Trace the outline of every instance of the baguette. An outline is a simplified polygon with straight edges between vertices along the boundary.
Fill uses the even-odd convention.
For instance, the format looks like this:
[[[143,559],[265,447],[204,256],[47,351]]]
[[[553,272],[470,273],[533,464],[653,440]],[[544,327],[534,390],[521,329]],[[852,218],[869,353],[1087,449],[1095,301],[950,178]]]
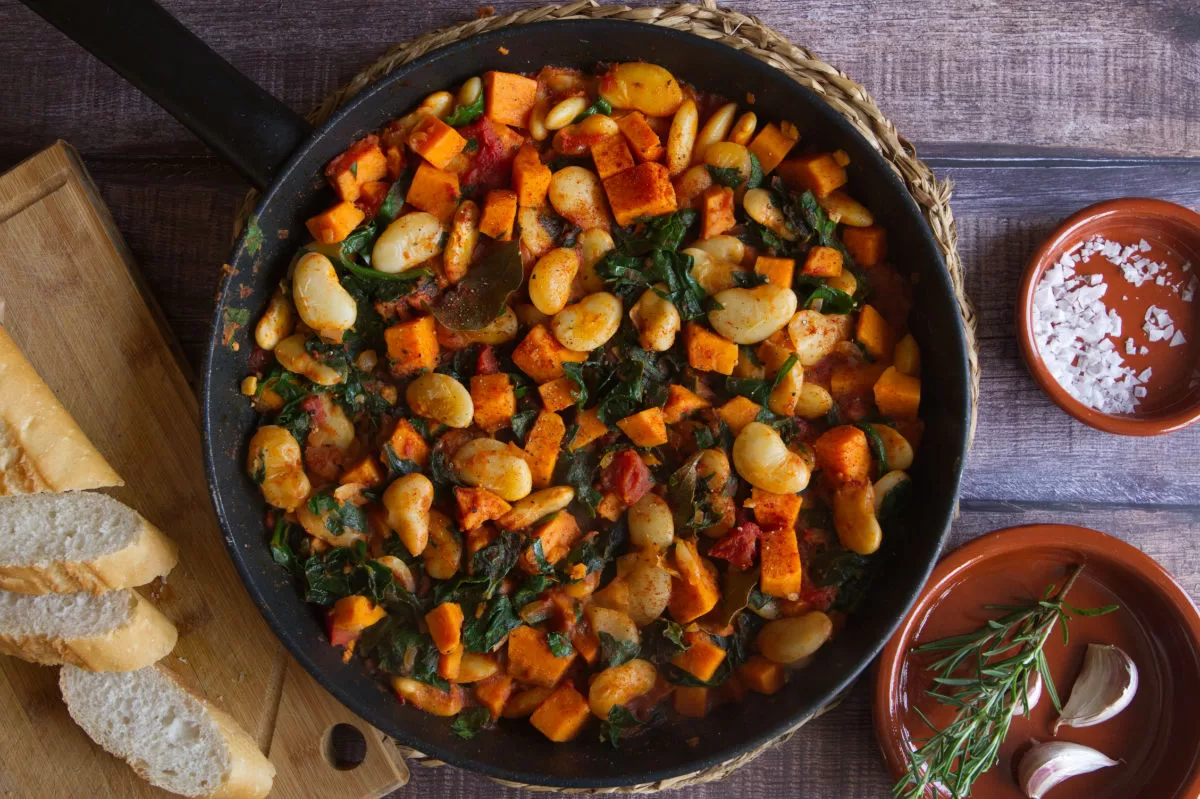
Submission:
[[[65,665],[60,673],[60,687],[70,715],[97,744],[114,755],[126,760],[143,779],[162,789],[185,796],[212,799],[260,799],[269,793],[276,770],[251,738],[230,716],[190,692],[166,669],[158,665],[124,673],[92,673]]]
[[[81,429],[24,357],[4,329],[0,326],[0,496],[48,491],[78,490],[123,485],[123,481],[91,443]]]
[[[30,594],[88,591],[96,593],[142,585],[167,574],[176,564],[179,555],[173,542],[136,512],[105,495],[83,492],[0,497],[0,589]]]
[[[152,664],[170,652],[178,638],[175,626],[150,603],[134,591],[122,590],[97,596],[89,593],[32,595],[0,592],[0,653],[47,665],[69,664],[93,671],[130,671]]]

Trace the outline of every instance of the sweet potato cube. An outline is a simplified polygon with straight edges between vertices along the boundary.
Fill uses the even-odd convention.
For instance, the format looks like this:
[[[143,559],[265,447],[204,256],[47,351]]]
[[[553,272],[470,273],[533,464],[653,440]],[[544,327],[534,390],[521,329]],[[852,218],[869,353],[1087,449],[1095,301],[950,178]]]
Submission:
[[[539,564],[532,543],[540,541],[543,556],[547,562],[554,564],[566,557],[570,549],[582,534],[580,529],[573,515],[566,511],[558,511],[547,520],[533,529],[531,537],[531,545],[522,552],[518,564],[521,569],[529,574],[536,574],[539,570]]]
[[[644,448],[658,446],[667,443],[666,426],[662,409],[657,407],[652,407],[617,421],[617,425],[633,442],[638,447]]]
[[[688,649],[673,656],[671,660],[672,664],[702,681],[710,680],[726,657],[726,651],[722,648],[715,645],[707,635],[701,635],[691,645]]]
[[[619,128],[628,141],[639,161],[645,162],[656,161],[662,158],[665,152],[659,136],[651,127],[642,113],[637,110],[616,119]]]
[[[863,306],[858,317],[855,338],[875,361],[888,361],[892,359],[895,346],[895,336],[889,324],[877,310],[871,305],[867,304]]]
[[[387,444],[397,458],[412,461],[423,467],[427,466],[430,458],[430,448],[421,434],[405,419],[400,419]]]
[[[520,207],[540,207],[545,203],[552,174],[548,166],[543,164],[536,149],[526,142],[520,148],[513,162],[512,184]]]
[[[555,412],[563,410],[575,404],[577,399],[578,385],[570,378],[566,376],[541,384],[538,388],[545,410]]]
[[[761,409],[760,405],[741,395],[734,397],[717,409],[718,416],[730,427],[735,436],[750,423],[754,421]]]
[[[430,115],[422,118],[416,125],[410,134],[408,140],[409,147],[438,169],[446,169],[452,160],[464,150],[468,141],[452,127],[446,124],[435,116]]]
[[[886,364],[866,363],[855,363],[840,364],[833,369],[830,375],[829,391],[836,401],[849,396],[863,395],[868,394],[886,367]]]
[[[474,407],[474,423],[490,434],[509,424],[512,417],[516,412],[516,398],[512,384],[507,374],[498,373],[487,375],[475,375],[470,378],[470,393]]]
[[[432,371],[436,366],[440,349],[437,340],[433,316],[425,316],[390,326],[384,331],[391,371],[394,376],[403,377],[415,375],[423,371]]]
[[[512,239],[513,228],[518,206],[516,193],[508,190],[490,190],[486,196],[479,226],[479,231],[498,241],[508,241]]]
[[[566,428],[561,416],[554,412],[541,411],[528,434],[523,452],[523,456],[530,468],[534,488],[538,489],[550,487]]]
[[[711,371],[728,376],[732,374],[738,360],[739,354],[738,346],[720,335],[690,321],[685,328],[685,344],[690,366],[699,371]]]
[[[425,621],[431,636],[440,653],[447,654],[461,646],[461,633],[464,616],[461,606],[454,602],[444,602],[425,614]]]
[[[566,376],[562,365],[566,362],[584,362],[587,358],[589,353],[578,353],[563,347],[544,325],[539,324],[532,327],[524,339],[513,351],[512,358],[516,366],[537,383],[545,383]]]
[[[756,522],[763,528],[777,528],[794,529],[802,504],[802,496],[794,494],[778,494],[764,491],[757,488],[752,488],[751,499],[745,505],[753,510]]]
[[[421,163],[414,174],[413,179],[406,196],[406,202],[419,210],[430,213],[443,222],[450,220],[454,215],[460,195],[459,178],[457,174],[437,168],[427,163]]]
[[[755,263],[755,272],[766,277],[769,283],[788,289],[792,288],[795,266],[795,260],[791,258],[784,258],[764,256],[758,256]]]
[[[738,673],[748,688],[760,694],[771,695],[779,691],[786,682],[786,672],[782,665],[775,663],[760,655],[753,655],[743,665],[738,668]]]
[[[800,593],[802,581],[802,567],[795,528],[791,526],[763,530],[760,540],[761,553],[760,580],[759,587],[764,594],[780,597],[793,597]]]
[[[464,649],[461,644],[449,653],[440,654],[437,671],[439,676],[450,681],[454,681],[458,680]]]
[[[677,209],[675,193],[667,168],[658,163],[648,162],[609,177],[602,182],[614,216],[619,225],[626,226],[643,217],[657,216],[673,212]]]
[[[794,352],[786,329],[778,332],[760,344],[756,351],[756,355],[768,373],[776,373]],[[798,364],[793,368],[802,368]]]
[[[509,661],[507,673],[518,681],[548,688],[556,686],[574,660],[574,653],[562,658],[556,657],[549,647],[545,632],[528,626],[520,626],[511,632],[508,639],[507,650]]]
[[[915,419],[919,409],[921,381],[915,377],[901,373],[893,366],[886,369],[875,384],[873,390],[876,405],[882,415],[899,419]]]
[[[365,183],[382,180],[387,174],[387,160],[380,145],[378,136],[372,134],[354,143],[326,166],[325,174],[343,201],[354,203],[359,197],[361,188]]]
[[[841,425],[830,429],[817,438],[813,446],[817,466],[836,484],[854,481],[869,481],[871,467],[871,456],[866,435],[863,430],[851,425]]]
[[[560,686],[535,710],[530,718],[531,724],[553,742],[564,742],[572,740],[580,733],[591,715],[588,700],[568,683]]]
[[[597,635],[589,626],[577,625],[572,632],[570,639],[573,647],[588,665],[594,665],[599,658],[601,643]]]
[[[456,487],[454,489],[456,504],[456,516],[461,529],[469,531],[479,527],[486,522],[499,519],[511,510],[511,505],[502,498],[487,489],[475,487]]]
[[[806,275],[817,277],[836,277],[841,275],[843,268],[843,257],[841,252],[833,248],[818,245],[811,248],[806,258],[802,273]]]
[[[501,717],[504,706],[512,695],[515,688],[515,682],[508,674],[498,673],[473,685],[474,695],[479,704],[487,709],[494,720]]]
[[[351,202],[347,201],[338,204],[306,221],[306,227],[317,242],[324,244],[331,244],[343,241],[365,218],[365,213]]]
[[[386,198],[392,184],[386,181],[372,181],[363,184],[360,189],[360,195],[355,204],[368,217],[373,218]]]
[[[734,204],[734,194],[733,189],[718,185],[713,185],[706,189],[701,197],[702,224],[700,238],[707,239],[723,234],[736,224]]]
[[[668,398],[663,408],[664,421],[668,424],[675,424],[694,411],[711,407],[711,403],[683,386],[672,383],[668,387]]]
[[[848,177],[843,165],[839,164],[832,153],[822,153],[787,160],[780,164],[777,172],[792,188],[811,190],[816,197],[824,197],[847,183]]]
[[[673,695],[673,705],[676,713],[686,718],[703,718],[708,714],[710,703],[710,689],[703,687],[680,686],[675,688]]]
[[[719,602],[720,594],[715,567],[698,553],[694,542],[686,539],[678,539],[673,550],[677,576],[673,576],[668,608],[671,615],[678,624],[686,624],[709,612]]]
[[[383,608],[374,604],[369,598],[357,595],[351,595],[337,600],[332,610],[330,620],[331,626],[340,630],[351,632],[360,632],[376,623],[387,615]]]
[[[913,376],[920,376],[920,353],[918,345],[911,334],[907,334],[895,345],[893,356],[894,364],[901,373]]]
[[[614,522],[617,521],[628,507],[628,506],[617,493],[611,492],[604,494],[600,502],[597,506],[597,515],[601,518]]]
[[[633,157],[623,135],[617,133],[601,139],[591,146],[591,154],[599,177],[603,179],[633,168],[635,164]]]
[[[882,262],[886,256],[887,250],[886,230],[879,226],[873,225],[866,227],[847,227],[843,230],[842,237],[847,250],[853,259],[862,266],[875,266]]]
[[[536,101],[538,85],[536,80],[512,73],[496,71],[488,71],[483,77],[486,114],[492,121],[523,128],[528,126],[529,116]]]
[[[344,471],[338,482],[343,485],[350,484],[360,484],[370,487],[376,486],[383,482],[384,476],[379,460],[373,456],[365,456],[359,460],[352,466]]]
[[[608,427],[599,419],[597,409],[593,408],[580,411],[577,416],[576,421],[578,426],[574,436],[568,446],[570,451],[574,451],[587,445],[609,432]]]
[[[475,528],[467,530],[464,537],[465,561],[468,565],[468,573],[472,572],[473,555],[495,541],[500,536],[495,527],[486,522]]]
[[[769,174],[782,162],[799,138],[799,133],[795,126],[787,122],[778,127],[773,123],[768,123],[755,137],[748,146],[749,151],[758,158],[764,175]]]

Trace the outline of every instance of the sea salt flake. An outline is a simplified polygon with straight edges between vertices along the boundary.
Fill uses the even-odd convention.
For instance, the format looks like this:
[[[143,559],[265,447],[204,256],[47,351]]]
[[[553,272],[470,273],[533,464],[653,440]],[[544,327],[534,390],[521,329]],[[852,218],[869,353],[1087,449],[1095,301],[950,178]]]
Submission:
[[[1183,331],[1176,331],[1169,344],[1170,347],[1174,347],[1181,346],[1187,342],[1182,332]]]

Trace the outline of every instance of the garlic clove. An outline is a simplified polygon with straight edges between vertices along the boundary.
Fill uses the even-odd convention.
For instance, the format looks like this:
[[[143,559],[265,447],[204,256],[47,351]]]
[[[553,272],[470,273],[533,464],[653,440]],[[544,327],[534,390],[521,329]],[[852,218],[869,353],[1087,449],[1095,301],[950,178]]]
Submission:
[[[1118,761],[1109,758],[1101,752],[1090,747],[1068,742],[1053,741],[1045,743],[1036,743],[1021,759],[1018,768],[1018,780],[1025,795],[1031,799],[1041,799],[1045,793],[1069,778],[1116,765]]]
[[[1015,715],[1020,716],[1030,714],[1040,700],[1043,690],[1043,681],[1040,671],[1032,671],[1027,681],[1027,687],[1024,700],[1021,704],[1018,704]]]
[[[1088,644],[1081,672],[1073,686],[1068,700],[1053,728],[1055,735],[1061,726],[1082,727],[1092,726],[1103,722],[1117,715],[1131,703],[1138,688],[1138,670],[1131,658],[1121,649],[1113,645]]]

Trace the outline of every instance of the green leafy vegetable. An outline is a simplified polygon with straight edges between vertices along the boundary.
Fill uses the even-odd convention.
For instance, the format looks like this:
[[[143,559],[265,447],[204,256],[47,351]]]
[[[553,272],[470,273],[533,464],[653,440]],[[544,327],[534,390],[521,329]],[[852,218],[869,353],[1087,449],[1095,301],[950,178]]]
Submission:
[[[632,728],[637,728],[641,724],[634,715],[622,705],[613,705],[609,712],[606,720],[602,722],[600,740],[609,742],[614,748],[618,748],[622,738],[627,736]]]
[[[849,314],[857,304],[854,297],[834,287],[822,284],[814,288],[802,304],[804,309],[814,309],[820,302],[819,309],[823,314]]]
[[[483,611],[479,616],[471,615],[464,623],[462,633],[463,646],[468,651],[484,653],[489,652],[497,645],[515,628],[521,626],[522,622],[515,610],[512,602],[507,595],[500,594],[487,601]]]
[[[274,561],[295,574],[303,573],[303,566],[290,543],[294,529],[293,525],[287,521],[282,513],[278,515],[270,543],[270,550]]]
[[[569,571],[572,565],[583,563],[588,574],[603,570],[607,564],[613,560],[617,551],[623,546],[629,536],[624,524],[615,524],[593,536],[586,536],[577,543],[568,554],[564,571]]]
[[[621,665],[637,657],[641,646],[635,641],[619,641],[607,632],[599,632],[599,637],[601,643],[600,660],[610,668]]]
[[[376,214],[375,221],[378,229],[381,233],[393,221],[397,218],[404,204],[412,179],[404,169],[390,187]]]
[[[574,451],[564,451],[560,453],[557,468],[562,475],[561,482],[574,488],[577,501],[583,503],[590,514],[594,517],[602,496],[593,486],[596,471],[598,467],[597,458],[592,448],[581,448]],[[565,440],[571,440],[570,432]]]
[[[481,707],[472,707],[464,710],[456,715],[451,725],[451,731],[460,738],[469,740],[491,721],[491,715],[487,708]]]
[[[577,124],[588,117],[596,114],[600,114],[606,116],[610,116],[612,112],[612,107],[607,101],[602,98],[598,98],[594,103],[582,112],[573,120],[573,124]]]
[[[255,256],[261,251],[264,240],[264,236],[259,224],[258,215],[251,215],[247,223],[244,236],[244,242],[246,250],[251,256]]]
[[[743,180],[740,169],[736,167],[721,167],[708,165],[707,170],[713,181],[715,183],[721,186],[735,189],[741,186]]]
[[[519,442],[524,443],[530,430],[536,421],[538,414],[537,409],[528,409],[515,413],[510,421],[510,428],[513,434]]]
[[[563,658],[572,656],[575,651],[570,641],[562,633],[552,632],[547,635],[547,643],[553,655],[557,658]]]
[[[771,381],[757,378],[726,378],[726,390],[730,393],[747,397],[756,403],[763,406],[767,405],[772,391],[780,384],[797,362],[797,357],[793,354],[787,358]]]
[[[456,105],[454,109],[444,120],[445,124],[454,127],[464,126],[473,122],[477,119],[484,113],[485,103],[484,93],[480,92],[479,96],[470,104],[465,106],[461,105]]]
[[[535,600],[548,588],[554,583],[554,579],[548,574],[535,574],[526,579],[512,596],[512,604],[518,611],[526,605]]]
[[[498,243],[482,258],[473,264],[466,277],[451,290],[443,294],[440,302],[432,308],[433,314],[441,324],[453,330],[480,330],[493,321],[503,312],[508,296],[520,287],[524,274],[519,248],[519,240]]]
[[[750,152],[751,172],[746,184],[747,189],[759,188],[764,183],[764,176],[761,163],[756,155]]]
[[[854,425],[865,433],[873,455],[877,465],[877,476],[881,477],[890,470],[885,446],[882,438],[871,424],[859,422]]]
[[[671,508],[676,528],[693,530],[707,528],[720,521],[724,514],[712,507],[712,499],[707,479],[700,478],[698,472],[700,453],[696,452],[681,467],[671,474],[667,484],[667,502]],[[724,486],[717,486],[718,491]]]

